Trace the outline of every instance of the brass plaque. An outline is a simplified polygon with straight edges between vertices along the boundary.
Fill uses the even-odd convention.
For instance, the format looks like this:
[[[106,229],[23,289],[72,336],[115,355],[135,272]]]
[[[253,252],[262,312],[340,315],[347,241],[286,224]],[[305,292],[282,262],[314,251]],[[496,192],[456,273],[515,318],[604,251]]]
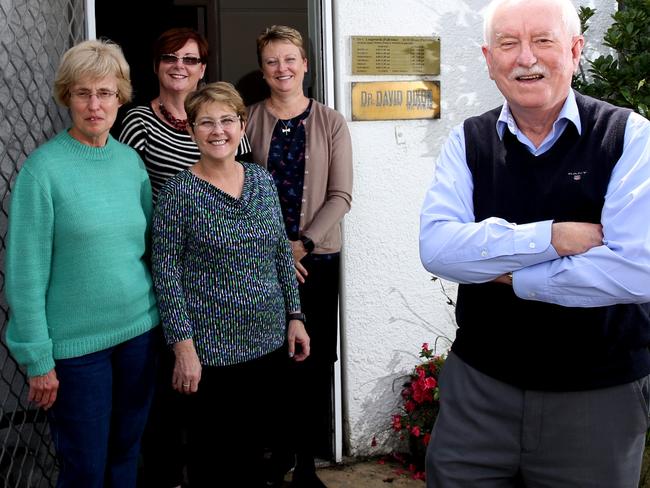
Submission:
[[[440,38],[436,37],[398,36],[352,36],[352,74],[389,74],[436,75],[440,74]]]
[[[419,119],[431,119],[440,118],[440,85],[438,81],[398,81],[394,82],[352,82],[352,120],[396,120]]]

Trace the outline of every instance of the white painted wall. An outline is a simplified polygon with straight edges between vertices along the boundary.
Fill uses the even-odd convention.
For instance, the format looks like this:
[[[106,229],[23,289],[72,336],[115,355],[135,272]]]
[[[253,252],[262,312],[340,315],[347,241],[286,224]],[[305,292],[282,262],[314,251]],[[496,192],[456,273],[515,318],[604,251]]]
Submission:
[[[418,253],[418,225],[420,206],[433,173],[436,157],[451,128],[469,116],[479,114],[502,103],[500,95],[489,78],[481,52],[482,34],[481,10],[489,2],[482,0],[333,0],[336,108],[348,118],[354,146],[355,179],[352,211],[345,219],[344,282],[342,301],[342,347],[344,423],[349,454],[355,455],[377,454],[391,449],[390,417],[399,404],[400,378],[416,364],[422,342],[433,343],[437,336],[454,336],[453,313],[439,287],[421,266]],[[414,76],[351,76],[351,39],[353,35],[439,36],[441,40],[441,76],[427,78],[441,81],[441,118],[437,120],[352,122],[350,103],[351,81],[416,80]],[[589,37],[600,40],[616,4],[615,0],[592,0],[575,3],[598,8],[599,16],[590,23]],[[377,437],[378,445],[371,448],[372,437]],[[449,344],[441,341],[441,353]]]

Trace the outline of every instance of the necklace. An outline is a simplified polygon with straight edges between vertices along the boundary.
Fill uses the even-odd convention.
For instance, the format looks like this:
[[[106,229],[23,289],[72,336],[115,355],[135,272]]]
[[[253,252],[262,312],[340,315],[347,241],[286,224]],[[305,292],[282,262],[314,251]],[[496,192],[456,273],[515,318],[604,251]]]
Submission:
[[[288,114],[289,116],[286,123],[284,121],[281,117],[282,111],[274,104],[273,100],[269,98],[268,101],[268,106],[273,114],[278,118],[278,120],[282,126],[281,131],[285,136],[291,133],[291,130],[293,126],[292,122],[292,118],[296,117],[304,112],[305,108],[299,107],[299,111],[291,111],[287,112],[285,109],[284,114]],[[309,101],[307,98],[308,105],[309,107]]]
[[[287,120],[289,121],[286,123],[281,119],[278,119],[282,126],[281,130],[284,136],[290,133],[291,131],[292,125],[291,120]]]
[[[164,106],[162,102],[159,102],[159,108],[161,113],[165,119],[170,125],[178,130],[183,131],[187,131],[187,119],[179,119],[174,117]]]

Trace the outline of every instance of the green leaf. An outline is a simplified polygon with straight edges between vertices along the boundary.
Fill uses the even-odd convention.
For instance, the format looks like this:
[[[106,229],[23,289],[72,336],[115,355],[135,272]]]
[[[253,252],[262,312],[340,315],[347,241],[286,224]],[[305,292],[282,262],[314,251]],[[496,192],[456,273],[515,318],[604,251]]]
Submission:
[[[580,72],[573,77],[573,86],[582,93],[633,109],[647,118],[650,101],[650,86],[647,76],[650,71],[650,0],[627,0],[618,3],[623,7],[612,15],[613,22],[602,39],[602,43],[614,50],[615,54],[601,55],[594,59],[582,59],[580,63]],[[588,28],[587,23],[596,11],[588,7],[580,7],[579,12],[583,33]],[[587,71],[582,66],[588,66]]]

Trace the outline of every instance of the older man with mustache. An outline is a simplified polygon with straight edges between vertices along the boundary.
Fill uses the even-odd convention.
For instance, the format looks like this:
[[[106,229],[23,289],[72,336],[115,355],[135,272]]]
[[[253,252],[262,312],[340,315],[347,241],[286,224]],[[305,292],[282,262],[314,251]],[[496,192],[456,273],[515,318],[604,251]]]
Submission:
[[[454,130],[442,150],[421,212],[420,255],[426,270],[459,283],[456,314],[459,330],[441,378],[441,408],[427,452],[427,487],[637,487],[648,421],[650,357],[650,232],[646,214],[650,206],[650,122],[635,113],[586,97],[570,89],[583,45],[579,19],[571,0],[495,0],[486,8],[484,53],[490,75],[506,99],[503,106],[468,120]]]

